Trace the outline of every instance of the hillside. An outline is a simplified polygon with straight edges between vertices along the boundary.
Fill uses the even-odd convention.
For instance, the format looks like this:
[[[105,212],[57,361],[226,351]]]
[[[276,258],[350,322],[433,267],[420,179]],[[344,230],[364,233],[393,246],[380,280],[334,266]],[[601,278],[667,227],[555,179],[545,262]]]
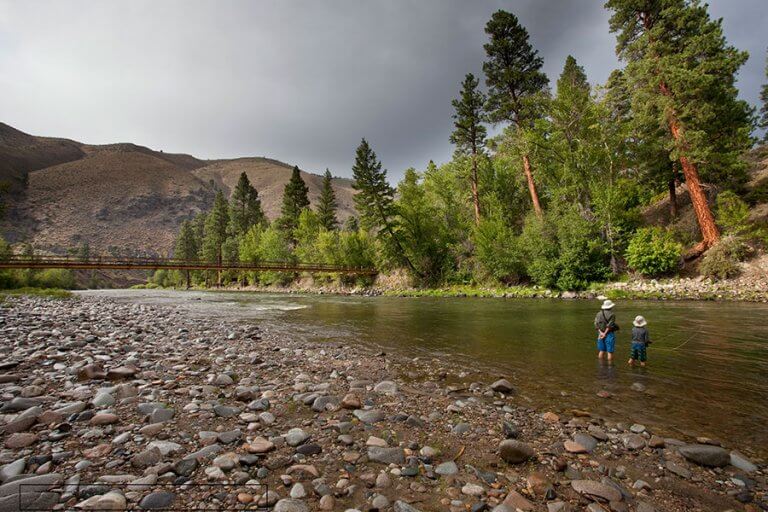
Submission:
[[[181,222],[209,208],[217,187],[229,195],[241,172],[245,171],[259,192],[265,212],[271,220],[279,215],[283,188],[289,177],[292,166],[275,160],[260,157],[205,161],[186,154],[171,154],[128,143],[90,145],[66,139],[57,139],[30,135],[0,123],[0,181],[10,185],[3,201],[8,202],[8,211],[1,226],[5,238],[13,243],[30,242],[38,249],[58,252],[88,244],[93,252],[128,254],[165,254],[172,249],[174,236]],[[339,203],[339,216],[342,221],[353,213],[351,180],[333,179]],[[318,199],[322,179],[319,175],[301,172],[309,188],[312,204]]]

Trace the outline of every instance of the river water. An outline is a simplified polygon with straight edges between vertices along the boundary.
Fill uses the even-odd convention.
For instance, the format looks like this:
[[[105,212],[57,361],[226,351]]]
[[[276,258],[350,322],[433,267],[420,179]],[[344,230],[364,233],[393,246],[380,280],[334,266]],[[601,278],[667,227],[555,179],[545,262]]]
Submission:
[[[458,372],[483,376],[486,383],[502,375],[519,387],[521,402],[556,412],[583,408],[611,419],[641,423],[672,436],[709,436],[759,456],[768,456],[768,305],[742,303],[619,301],[615,310],[619,326],[614,364],[610,366],[597,362],[593,321],[600,302],[531,299],[354,297],[223,292],[189,292],[154,290],[105,290],[80,293],[145,304],[170,304],[187,310],[193,316],[215,316],[254,323],[279,334],[353,344],[360,343],[411,356],[438,357]],[[647,368],[627,367],[632,319],[639,314],[645,315],[653,343],[649,348]],[[599,390],[611,393],[610,399],[597,397]],[[646,391],[631,389],[638,382]]]

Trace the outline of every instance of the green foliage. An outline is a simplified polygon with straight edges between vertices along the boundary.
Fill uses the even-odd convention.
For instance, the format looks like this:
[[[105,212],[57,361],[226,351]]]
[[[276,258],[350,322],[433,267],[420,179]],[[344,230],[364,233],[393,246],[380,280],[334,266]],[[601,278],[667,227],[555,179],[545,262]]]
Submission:
[[[229,210],[227,201],[224,197],[223,192],[219,190],[216,195],[212,209],[205,219],[203,239],[201,248],[203,257],[205,261],[219,262],[223,262],[223,246],[227,239],[228,233],[227,229],[229,224]]]
[[[675,272],[679,268],[682,251],[682,245],[675,240],[670,232],[658,227],[640,228],[630,240],[626,255],[627,261],[630,268],[645,276],[659,276]]]
[[[386,170],[382,170],[382,166],[380,162],[366,140],[362,140],[356,151],[355,162],[352,169],[354,178],[353,187],[357,192],[354,197],[355,205],[363,228],[372,231],[378,239],[384,254],[384,260],[389,260],[398,265],[403,264],[416,274],[419,272],[406,253],[395,227],[396,208],[394,198],[394,190],[386,179]]]
[[[308,196],[308,187],[301,177],[299,168],[294,166],[291,177],[284,189],[281,211],[281,216],[278,222],[280,228],[291,236],[298,223],[302,210],[309,207],[310,203]]]
[[[314,211],[307,209],[303,209],[299,217],[298,223],[293,236],[296,241],[296,245],[293,254],[300,262],[315,262],[322,263],[318,258],[316,243],[322,227],[319,216]]]
[[[740,272],[739,263],[743,258],[746,252],[745,244],[737,236],[726,236],[720,240],[717,244],[708,250],[702,259],[699,270],[705,276],[715,279],[726,279],[737,276]]]
[[[542,220],[532,215],[527,218],[521,236],[520,245],[524,250],[524,256],[527,266],[527,272],[533,281],[541,286],[552,287],[564,290],[585,290],[592,282],[604,281],[610,274],[606,247],[594,224],[585,219],[572,207],[563,207],[549,211]]]
[[[635,0],[610,0],[605,4],[613,13],[610,22],[611,31],[617,32],[617,53],[626,63],[624,74],[630,91],[633,116],[639,125],[650,127],[667,127],[673,114],[682,127],[684,143],[666,135],[663,148],[670,153],[672,160],[678,160],[682,154],[699,167],[699,172],[706,181],[733,188],[739,187],[745,180],[745,165],[740,155],[751,146],[752,110],[746,102],[738,99],[735,81],[737,72],[747,59],[747,53],[739,51],[725,42],[720,20],[710,20],[706,5],[697,1],[673,0],[654,2],[639,2]]]
[[[529,41],[529,34],[514,14],[500,10],[493,14],[484,29],[490,40],[484,46],[488,59],[483,64],[488,92],[487,111],[492,122],[510,122],[518,126],[526,126],[541,113],[541,95],[545,92],[548,82],[546,75],[541,70],[543,61]]]
[[[252,226],[243,238],[238,249],[240,261],[253,263],[262,262],[289,262],[292,257],[290,246],[285,234],[276,224],[266,227],[256,225]],[[281,285],[289,282],[292,277],[291,273],[269,271],[256,273],[250,276],[251,282],[266,285],[277,284]]]
[[[266,219],[262,210],[260,201],[257,190],[252,186],[246,173],[242,172],[230,198],[229,210],[230,222],[230,233],[236,236],[241,236],[245,234],[252,225],[264,223]]]
[[[411,168],[406,171],[403,179],[398,186],[399,197],[396,204],[397,218],[397,232],[407,258],[413,263],[417,270],[417,274],[424,284],[436,283],[443,277],[449,264],[449,253],[447,245],[447,234],[441,221],[438,216],[437,210],[430,201],[426,200],[426,193],[424,185],[419,181],[419,176],[415,169]]]
[[[738,195],[731,191],[724,191],[717,196],[716,211],[716,216],[717,222],[724,230],[727,233],[735,235],[746,235],[752,228],[749,219],[749,207]]]
[[[526,273],[525,262],[518,238],[510,227],[498,216],[485,216],[477,227],[474,238],[476,259],[479,266],[479,277],[484,280],[489,280],[507,284],[519,282]]]
[[[335,194],[332,185],[332,177],[330,172],[327,168],[323,178],[320,198],[317,207],[317,213],[320,223],[326,230],[331,231],[338,228],[338,221],[336,216],[337,204]]]

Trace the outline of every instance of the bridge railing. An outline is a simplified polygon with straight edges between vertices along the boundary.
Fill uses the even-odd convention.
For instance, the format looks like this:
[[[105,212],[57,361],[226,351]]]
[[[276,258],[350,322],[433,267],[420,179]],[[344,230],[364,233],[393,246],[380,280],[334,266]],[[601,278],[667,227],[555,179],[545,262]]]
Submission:
[[[64,255],[10,255],[0,258],[0,268],[55,268],[148,269],[203,270],[267,271],[348,273],[365,274],[375,274],[376,270],[369,267],[343,266],[321,263],[317,263],[282,261],[260,261],[252,262],[224,261],[220,262],[197,259],[188,259],[149,257],[125,257],[100,255],[83,257]]]

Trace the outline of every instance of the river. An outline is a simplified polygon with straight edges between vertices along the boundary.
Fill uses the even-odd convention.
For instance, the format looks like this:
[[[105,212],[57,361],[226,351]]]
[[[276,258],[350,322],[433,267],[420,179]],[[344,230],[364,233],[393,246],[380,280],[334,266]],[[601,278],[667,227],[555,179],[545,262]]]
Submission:
[[[134,303],[167,304],[187,310],[191,316],[216,316],[238,321],[255,322],[274,333],[317,340],[332,340],[348,344],[362,343],[413,357],[437,357],[461,373],[489,382],[502,375],[518,386],[520,403],[564,413],[573,408],[585,409],[612,419],[642,423],[673,436],[709,436],[763,457],[768,451],[768,304],[740,303],[619,301],[615,310],[619,326],[614,364],[610,366],[597,362],[592,322],[600,302],[530,299],[354,297],[307,295],[262,294],[241,292],[188,292],[157,290],[104,290],[78,292],[90,296],[105,296]],[[636,314],[645,315],[653,343],[648,349],[648,367],[628,368],[631,322]],[[599,391],[607,391],[611,398],[599,398]]]

